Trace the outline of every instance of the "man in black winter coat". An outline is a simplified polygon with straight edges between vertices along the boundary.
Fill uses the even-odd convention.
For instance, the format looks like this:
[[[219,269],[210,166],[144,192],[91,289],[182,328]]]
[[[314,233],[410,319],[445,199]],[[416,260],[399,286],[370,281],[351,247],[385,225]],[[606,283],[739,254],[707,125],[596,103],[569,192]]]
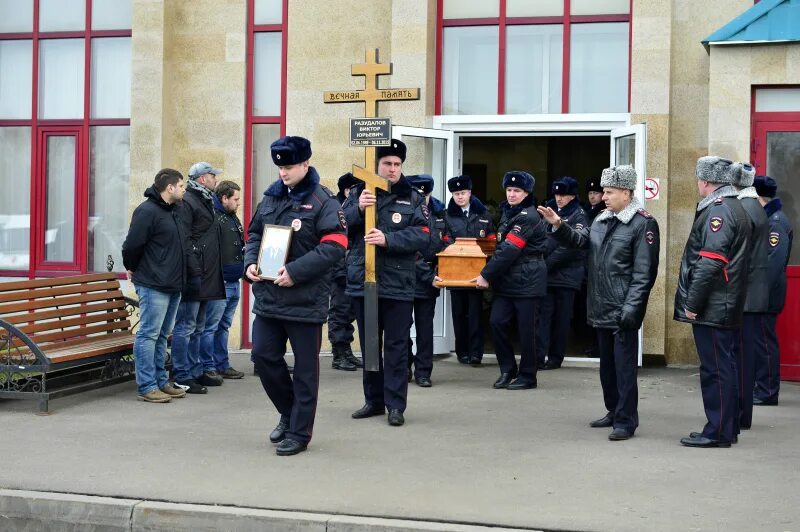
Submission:
[[[346,223],[336,198],[321,184],[317,170],[308,164],[312,153],[310,142],[302,137],[288,136],[271,143],[272,160],[278,168],[280,178],[267,189],[250,222],[245,256],[246,276],[253,284],[254,305],[253,342],[252,354],[262,386],[280,415],[279,422],[268,438],[279,444],[275,452],[283,457],[305,451],[312,437],[318,395],[319,373],[319,356],[323,323],[327,316],[331,271],[343,257],[347,248]],[[285,264],[278,269],[278,277],[272,281],[261,278],[258,269],[258,259],[264,227],[268,225],[290,226],[293,231]],[[291,344],[294,356],[294,373],[290,375],[285,359],[287,339]]]
[[[602,199],[603,193],[603,188],[600,184],[600,179],[595,177],[587,179],[587,203],[585,203],[583,207],[586,212],[588,224],[591,225],[596,217],[606,208],[605,204]]]
[[[608,440],[617,441],[630,439],[639,425],[638,408],[637,362],[639,347],[639,333],[646,311],[649,295],[656,279],[659,260],[659,225],[633,194],[636,188],[637,174],[633,166],[621,165],[602,170],[601,182],[606,209],[596,218],[591,226],[579,230],[564,223],[552,209],[540,207],[539,212],[552,225],[554,236],[564,245],[588,249],[588,322],[596,329],[600,359],[600,376],[607,415],[590,423],[591,427],[613,427]]]
[[[144,195],[147,199],[134,210],[128,234],[122,246],[122,255],[128,278],[133,284],[139,300],[140,321],[134,344],[134,356],[139,400],[155,403],[169,402],[172,397],[184,397],[185,392],[170,385],[165,367],[167,339],[171,333],[185,282],[186,237],[176,211],[186,190],[182,175],[175,169],[162,169],[155,177],[154,184],[146,190]]]

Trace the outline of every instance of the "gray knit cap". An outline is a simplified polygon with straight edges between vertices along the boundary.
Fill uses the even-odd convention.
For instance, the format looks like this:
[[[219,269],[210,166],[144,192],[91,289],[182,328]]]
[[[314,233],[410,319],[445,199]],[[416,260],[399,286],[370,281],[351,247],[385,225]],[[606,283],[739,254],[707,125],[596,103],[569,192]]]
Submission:
[[[721,158],[717,156],[706,156],[698,159],[696,167],[696,176],[698,180],[703,180],[711,183],[730,184],[734,184],[736,171],[734,164],[731,160]]]
[[[635,190],[637,182],[637,173],[633,166],[629,165],[620,165],[607,168],[602,171],[600,182],[601,187],[606,187]]]
[[[738,187],[745,188],[753,186],[755,175],[755,168],[748,163],[740,162],[734,163],[733,178],[733,184]]]

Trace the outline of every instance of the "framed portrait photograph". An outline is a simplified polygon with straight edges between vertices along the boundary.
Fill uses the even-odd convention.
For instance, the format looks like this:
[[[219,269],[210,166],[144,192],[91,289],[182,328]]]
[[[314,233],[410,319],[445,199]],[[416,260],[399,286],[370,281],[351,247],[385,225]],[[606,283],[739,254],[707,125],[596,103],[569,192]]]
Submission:
[[[278,270],[284,266],[289,252],[293,230],[291,226],[266,225],[263,232],[260,247],[258,261],[258,276],[263,279],[268,280],[274,280],[279,276]]]

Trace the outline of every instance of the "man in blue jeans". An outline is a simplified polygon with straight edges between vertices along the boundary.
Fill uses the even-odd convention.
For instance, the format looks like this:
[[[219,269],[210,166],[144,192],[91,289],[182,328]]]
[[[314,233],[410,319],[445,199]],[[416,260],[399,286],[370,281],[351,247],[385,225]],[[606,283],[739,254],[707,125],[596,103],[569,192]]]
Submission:
[[[154,184],[143,193],[147,199],[135,209],[127,236],[122,247],[123,262],[129,279],[133,282],[138,297],[141,318],[134,343],[135,366],[139,400],[154,403],[168,403],[173,398],[185,397],[185,392],[170,385],[165,367],[165,359],[167,339],[172,330],[185,282],[185,235],[177,213],[185,190],[184,177],[175,169],[162,169],[155,177]]]
[[[228,341],[229,331],[240,297],[240,282],[244,272],[243,258],[244,242],[243,227],[236,214],[242,198],[239,185],[231,181],[221,181],[217,186],[213,198],[216,220],[220,230],[220,251],[223,267],[223,276],[225,283],[226,299],[209,301],[206,308],[206,320],[204,329],[200,339],[200,348],[201,358],[214,360],[217,373],[227,379],[241,379],[245,374],[230,366],[228,354]]]

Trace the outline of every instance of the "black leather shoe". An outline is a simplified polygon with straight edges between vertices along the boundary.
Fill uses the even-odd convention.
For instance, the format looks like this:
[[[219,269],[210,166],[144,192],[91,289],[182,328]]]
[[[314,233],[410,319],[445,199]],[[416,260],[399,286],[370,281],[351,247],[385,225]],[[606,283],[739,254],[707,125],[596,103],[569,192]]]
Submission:
[[[282,415],[278,423],[271,433],[270,432],[269,438],[272,443],[278,443],[285,439],[285,433],[289,426],[289,417]]]
[[[764,406],[776,406],[778,405],[778,401],[777,399],[771,400],[765,400],[758,398],[754,397],[753,400],[753,405]]]
[[[609,433],[608,439],[612,441],[620,441],[629,439],[633,436],[633,432],[627,430],[622,428],[614,428],[610,434]]]
[[[415,379],[416,384],[420,387],[428,388],[432,386],[432,383],[430,378],[426,377],[419,377]]]
[[[306,450],[308,445],[304,443],[302,443],[290,438],[286,438],[277,446],[276,450],[276,454],[280,456],[286,456],[295,455]]]
[[[482,358],[474,355],[470,357],[469,358],[469,364],[473,367],[480,367],[482,364]]]
[[[537,381],[528,377],[520,376],[512,382],[508,384],[507,389],[510,390],[516,390],[533,389],[537,387]]]
[[[402,412],[398,409],[390,409],[388,415],[388,424],[392,426],[402,426],[404,423],[404,417]]]
[[[710,439],[700,435],[693,437],[691,435],[688,437],[681,438],[680,443],[685,446],[703,448],[728,448],[732,445],[730,442],[726,442]]]
[[[174,381],[182,387],[186,387],[185,391],[190,394],[207,394],[208,390],[194,379],[183,381]]]
[[[609,427],[613,426],[613,414],[609,412],[604,417],[590,422],[590,427],[596,428],[600,428]]]
[[[355,419],[359,419],[366,418],[374,416],[383,415],[385,412],[385,406],[378,407],[368,403],[365,403],[360,409],[352,413],[351,417]]]
[[[507,373],[501,373],[500,377],[497,379],[493,385],[493,388],[498,389],[506,389],[511,382],[516,376],[516,372],[509,372]]]
[[[458,356],[458,362],[462,364],[468,364],[470,361],[470,357],[468,356]]]
[[[558,369],[562,366],[561,365],[560,363],[555,363],[550,360],[549,360],[539,369],[546,370],[551,370]]]
[[[352,351],[349,344],[346,349],[346,357],[349,362],[358,368],[363,368],[363,360],[355,356]]]
[[[697,438],[702,437],[702,433],[698,432],[691,432],[689,436],[691,437],[689,438]],[[738,437],[736,434],[733,438],[731,443],[736,444],[738,443]]]
[[[196,379],[198,383],[204,386],[221,386],[224,381],[223,377],[219,375],[216,371],[209,371],[211,372],[206,372]]]
[[[358,368],[347,358],[341,355],[337,356],[335,355],[332,361],[332,369],[347,371],[356,371]]]

